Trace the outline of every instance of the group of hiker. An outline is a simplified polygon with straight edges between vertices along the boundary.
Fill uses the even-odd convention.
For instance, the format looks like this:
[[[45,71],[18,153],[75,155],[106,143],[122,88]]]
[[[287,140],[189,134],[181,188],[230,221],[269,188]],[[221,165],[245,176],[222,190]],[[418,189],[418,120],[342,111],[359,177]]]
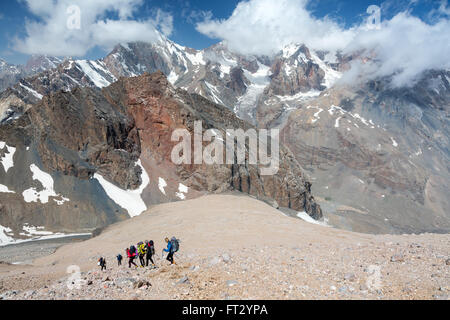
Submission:
[[[149,260],[151,263],[151,267],[155,269],[155,263],[153,259],[155,255],[155,246],[153,240],[145,240],[144,242],[140,242],[125,249],[126,255],[128,259],[128,266],[130,269],[133,264],[136,268],[140,267],[133,261],[137,258],[139,258],[140,266],[142,268],[149,266]],[[166,259],[172,264],[176,264],[174,260],[174,253],[179,250],[179,240],[173,236],[170,240],[166,236],[165,241],[167,244],[167,248],[163,249],[161,253],[167,253]],[[106,270],[106,259],[103,257],[99,257],[98,264],[101,268],[101,270]],[[122,265],[123,256],[119,253],[116,257],[118,266]]]

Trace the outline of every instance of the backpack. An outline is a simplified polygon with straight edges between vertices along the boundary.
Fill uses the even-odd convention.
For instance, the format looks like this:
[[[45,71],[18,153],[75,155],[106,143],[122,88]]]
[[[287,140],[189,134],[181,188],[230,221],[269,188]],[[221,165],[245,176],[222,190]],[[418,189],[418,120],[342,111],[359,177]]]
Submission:
[[[120,254],[118,254],[117,257],[118,260],[122,260],[122,255]]]
[[[144,244],[143,243],[139,245],[138,250],[138,251],[140,255],[144,255],[146,252],[146,248]]]
[[[136,252],[136,247],[133,245],[130,246],[130,250],[129,250],[131,255],[134,255]]]
[[[153,241],[149,241],[151,242],[147,243],[147,253],[150,253],[150,255],[154,255],[155,253],[154,243]]]
[[[175,253],[175,252],[179,251],[179,239],[177,239],[174,237],[172,237],[170,241],[170,242],[172,246],[172,247],[171,251]]]

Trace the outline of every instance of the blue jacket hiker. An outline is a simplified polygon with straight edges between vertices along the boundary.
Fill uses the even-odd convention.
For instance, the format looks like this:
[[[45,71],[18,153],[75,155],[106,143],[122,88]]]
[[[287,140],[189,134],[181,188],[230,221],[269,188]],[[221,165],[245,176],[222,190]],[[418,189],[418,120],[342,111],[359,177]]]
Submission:
[[[170,240],[169,242],[169,238],[166,237],[165,240],[167,244],[167,248],[162,250],[165,252],[168,252],[167,258],[166,259],[173,264],[177,264],[174,262],[173,255],[174,255],[173,246],[171,242]]]
[[[118,262],[118,266],[120,266],[123,258],[121,254],[119,253],[116,257]]]

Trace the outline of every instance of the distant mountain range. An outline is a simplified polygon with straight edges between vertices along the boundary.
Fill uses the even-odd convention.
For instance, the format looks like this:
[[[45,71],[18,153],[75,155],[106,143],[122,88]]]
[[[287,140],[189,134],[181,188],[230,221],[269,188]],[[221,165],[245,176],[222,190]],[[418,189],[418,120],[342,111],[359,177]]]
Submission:
[[[32,55],[25,65],[12,65],[1,59],[0,60],[0,92],[13,85],[17,83],[21,79],[44,71],[49,69],[56,68],[63,60],[56,57],[53,57],[41,55]]]

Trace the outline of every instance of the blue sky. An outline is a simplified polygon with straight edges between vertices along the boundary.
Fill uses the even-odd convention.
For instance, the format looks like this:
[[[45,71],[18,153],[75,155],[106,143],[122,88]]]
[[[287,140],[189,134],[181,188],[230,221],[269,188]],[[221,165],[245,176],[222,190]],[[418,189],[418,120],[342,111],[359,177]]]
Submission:
[[[135,16],[136,19],[141,19],[151,14],[155,8],[160,8],[171,13],[174,17],[174,31],[170,39],[182,45],[198,49],[204,48],[218,42],[209,38],[196,31],[194,23],[197,21],[193,16],[197,12],[206,11],[210,11],[218,18],[227,18],[233,11],[239,1],[235,0],[218,1],[206,0],[172,0],[166,1],[157,0],[155,1],[146,1]],[[28,55],[19,53],[13,49],[12,43],[17,36],[24,36],[24,20],[37,18],[27,10],[26,4],[16,0],[11,1],[0,1],[0,37],[0,57],[12,63],[22,63],[27,60]],[[101,57],[105,54],[105,50],[97,49],[91,51],[87,56],[90,58],[96,58]]]
[[[172,17],[172,32],[168,37],[179,44],[199,49],[207,47],[221,40],[201,33],[196,28],[196,24],[208,16],[215,20],[228,19],[240,1],[234,0],[219,1],[205,0],[156,0],[152,1],[146,1],[138,6],[133,14],[126,19],[141,21],[154,17],[157,10],[161,10]],[[366,10],[369,5],[379,5],[382,9],[382,19],[390,19],[399,12],[407,10],[411,15],[418,17],[430,24],[434,22],[429,13],[441,6],[441,1],[431,0],[412,0],[388,1],[366,0],[359,1],[349,0],[317,0],[308,2],[306,8],[314,18],[322,19],[327,15],[346,29],[356,24],[360,24],[367,15]],[[25,26],[26,22],[43,22],[44,17],[32,13],[25,0],[0,1],[0,57],[11,63],[24,63],[28,57],[28,52],[33,51],[28,46],[26,50],[18,49],[16,43],[17,38],[22,39],[28,37]],[[94,58],[103,57],[109,49],[93,46],[81,57]],[[117,19],[117,13],[109,12],[104,15],[102,19]],[[76,0],[71,1],[76,4]]]

